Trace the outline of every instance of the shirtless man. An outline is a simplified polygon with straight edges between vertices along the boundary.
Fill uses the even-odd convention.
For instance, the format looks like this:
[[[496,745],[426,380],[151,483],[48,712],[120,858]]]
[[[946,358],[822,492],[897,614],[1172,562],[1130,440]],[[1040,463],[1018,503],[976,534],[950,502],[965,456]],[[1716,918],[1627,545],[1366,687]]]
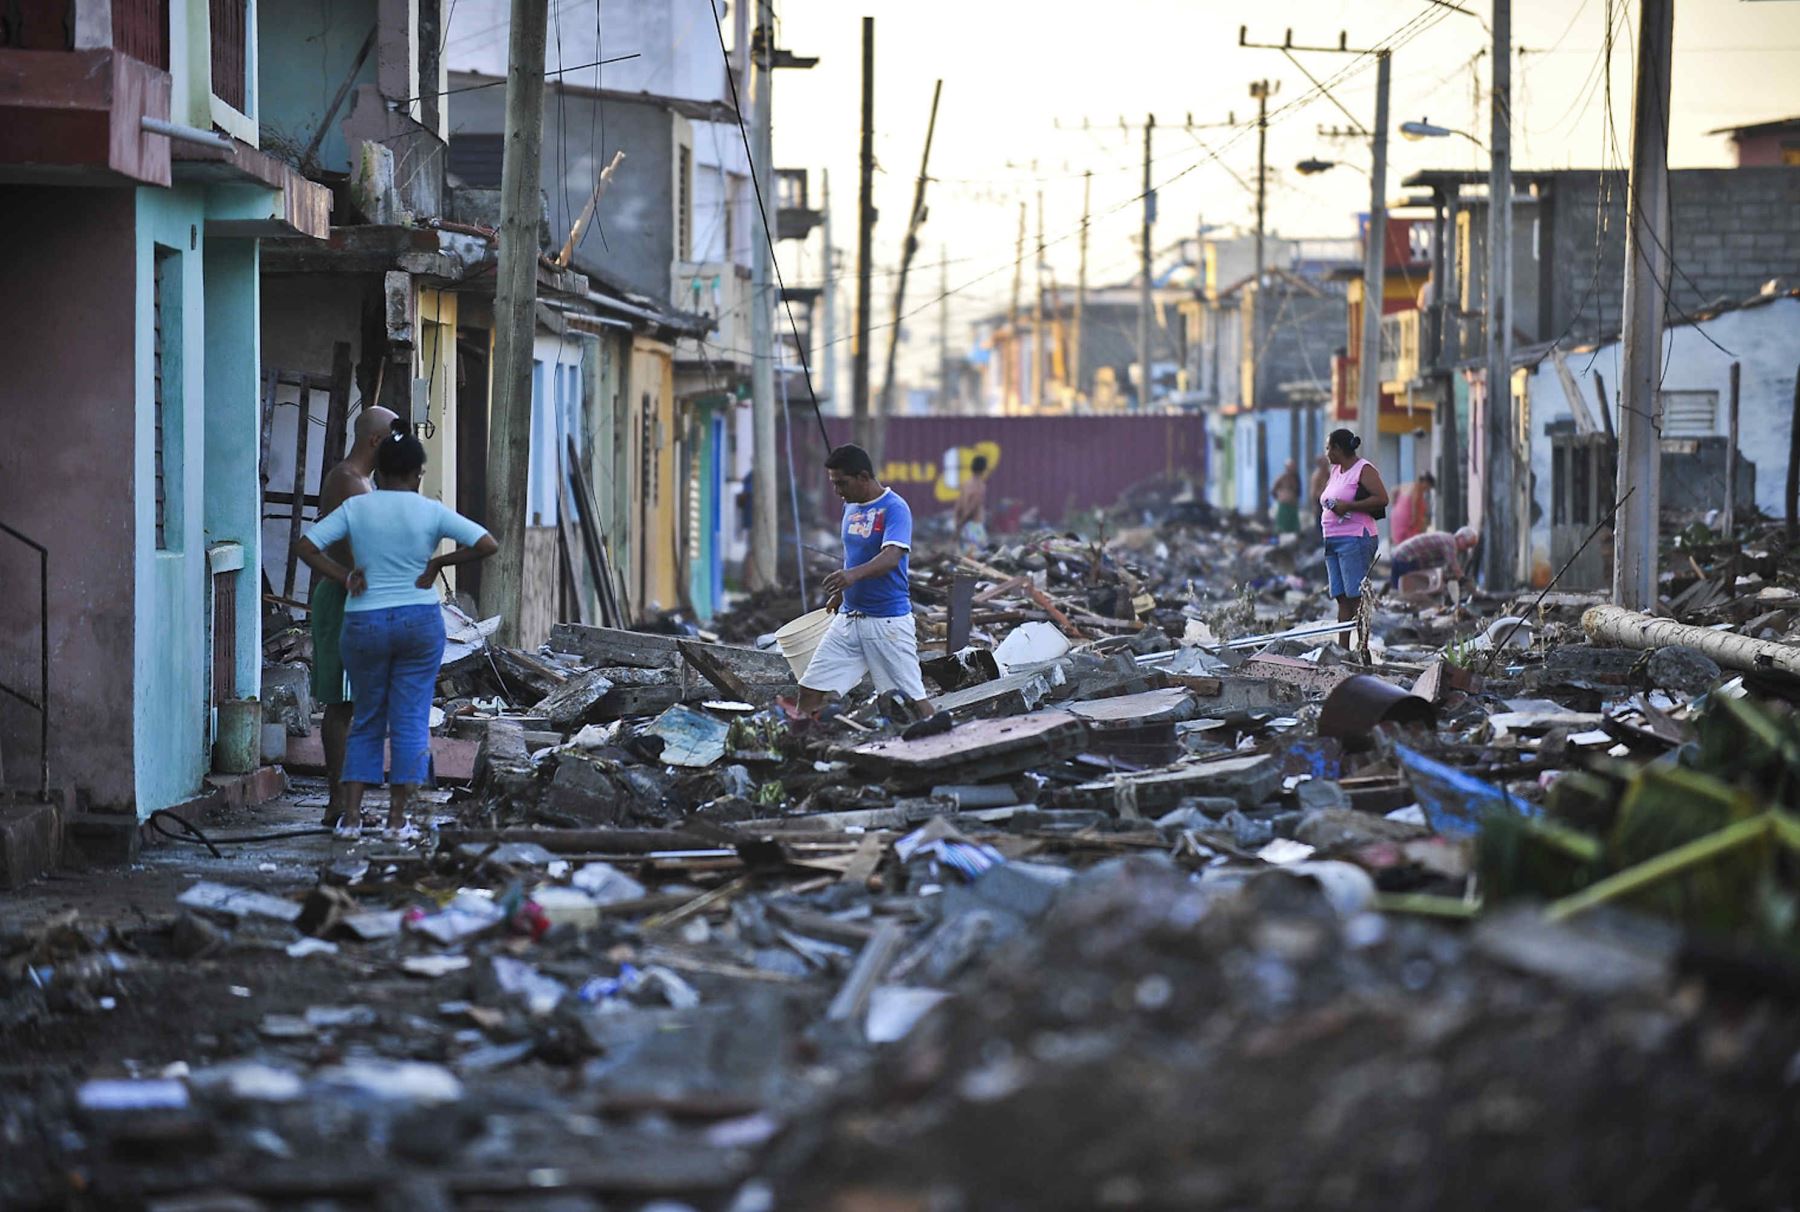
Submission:
[[[985,524],[987,479],[989,466],[986,456],[977,454],[971,462],[969,479],[961,487],[954,509],[953,519],[958,540],[964,550],[973,553],[985,548],[988,538]]]
[[[354,709],[340,652],[340,638],[345,615],[346,591],[340,583],[314,577],[311,583],[309,619],[313,648],[312,695],[324,708],[321,734],[331,797],[322,823],[339,826],[342,814],[341,777]],[[355,421],[351,450],[346,458],[326,473],[321,484],[318,518],[324,519],[348,498],[373,491],[377,453],[397,414],[376,405],[362,410]],[[326,555],[348,568],[355,565],[348,540],[328,547]]]

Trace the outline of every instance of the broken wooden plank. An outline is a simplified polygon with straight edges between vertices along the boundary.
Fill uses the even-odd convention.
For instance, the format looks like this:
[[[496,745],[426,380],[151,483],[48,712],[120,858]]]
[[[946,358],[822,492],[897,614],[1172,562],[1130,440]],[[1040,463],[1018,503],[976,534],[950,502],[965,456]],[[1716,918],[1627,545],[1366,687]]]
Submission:
[[[754,691],[745,681],[727,667],[706,645],[688,640],[679,640],[677,647],[682,656],[691,666],[729,698],[746,703],[755,703]]]
[[[1054,804],[1061,808],[1088,808],[1111,812],[1120,801],[1120,782],[1130,783],[1129,800],[1142,815],[1153,816],[1189,797],[1204,796],[1229,797],[1248,810],[1279,793],[1283,778],[1279,761],[1271,754],[1254,754],[1174,767],[1138,775],[1118,776],[1089,782],[1055,793]]]
[[[983,781],[1054,763],[1079,753],[1087,740],[1086,725],[1065,711],[1044,711],[1024,716],[970,721],[944,733],[911,741],[895,738],[849,749],[848,757],[856,768],[873,778],[892,779],[903,786],[926,786],[947,781]]]

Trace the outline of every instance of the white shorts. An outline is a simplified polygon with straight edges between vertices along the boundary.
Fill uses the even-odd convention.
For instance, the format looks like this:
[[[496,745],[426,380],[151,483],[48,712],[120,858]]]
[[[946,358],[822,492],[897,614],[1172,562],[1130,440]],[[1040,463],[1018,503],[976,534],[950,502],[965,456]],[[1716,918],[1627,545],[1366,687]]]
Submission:
[[[849,692],[868,674],[878,692],[897,689],[911,701],[927,698],[918,659],[915,626],[912,614],[894,617],[873,617],[841,614],[835,616],[814,654],[799,685],[810,690],[842,694]]]

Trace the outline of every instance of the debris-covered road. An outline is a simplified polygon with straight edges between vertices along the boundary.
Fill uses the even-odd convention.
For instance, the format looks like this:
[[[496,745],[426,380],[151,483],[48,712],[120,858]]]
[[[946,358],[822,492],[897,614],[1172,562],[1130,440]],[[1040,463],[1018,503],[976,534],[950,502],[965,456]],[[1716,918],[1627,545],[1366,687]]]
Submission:
[[[840,1212],[1134,1208],[1791,1208],[1800,1120],[1800,727],[1790,706],[1800,579],[1773,534],[1736,549],[1671,552],[1663,621],[1651,624],[1565,592],[1494,602],[1384,595],[1354,632],[1320,629],[1319,552],[1244,528],[1153,484],[1087,538],[1044,536],[970,557],[920,558],[912,573],[921,649],[949,729],[908,741],[899,705],[857,694],[816,722],[792,712],[789,659],[754,642],[800,612],[798,601],[754,600],[709,635],[627,633],[565,623],[541,652],[499,650],[467,626],[440,679],[443,738],[476,748],[471,780],[440,779],[432,836],[422,848],[317,833],[323,783],[298,777],[284,800],[201,826],[220,842],[152,845],[130,871],[65,872],[5,901],[0,954],[0,1207],[195,1209],[827,1209]],[[270,634],[272,658],[304,656],[292,635]],[[288,706],[298,732],[311,724],[302,690]]]

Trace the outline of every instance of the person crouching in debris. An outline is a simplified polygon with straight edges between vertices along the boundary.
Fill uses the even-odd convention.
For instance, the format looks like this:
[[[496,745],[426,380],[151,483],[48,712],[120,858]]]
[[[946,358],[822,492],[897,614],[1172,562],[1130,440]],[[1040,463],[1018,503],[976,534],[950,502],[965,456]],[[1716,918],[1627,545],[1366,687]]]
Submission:
[[[1391,567],[1390,584],[1397,587],[1406,574],[1444,567],[1450,580],[1461,580],[1465,574],[1459,558],[1461,553],[1475,547],[1479,539],[1478,533],[1474,528],[1465,526],[1452,533],[1440,531],[1428,531],[1415,535],[1393,547],[1390,553]]]
[[[1319,500],[1330,594],[1338,604],[1338,620],[1343,623],[1353,619],[1360,605],[1360,589],[1379,548],[1376,521],[1384,515],[1390,497],[1375,467],[1356,453],[1362,440],[1349,430],[1339,428],[1329,435],[1326,454],[1330,467],[1328,481]]]
[[[360,834],[362,800],[368,785],[383,782],[391,749],[390,809],[386,835],[403,842],[419,836],[408,816],[413,789],[427,778],[429,767],[429,724],[432,698],[446,639],[436,578],[443,567],[484,559],[495,553],[498,545],[483,527],[419,492],[426,461],[425,448],[403,420],[394,421],[376,456],[377,490],[350,498],[304,533],[297,553],[317,575],[343,584],[348,595],[340,647],[355,707],[344,763],[341,836]],[[354,563],[349,568],[330,557],[323,549],[347,540]],[[447,554],[433,555],[445,537],[461,546]]]
[[[969,480],[961,486],[954,510],[953,519],[957,537],[963,551],[973,554],[985,549],[988,539],[986,521],[986,494],[989,465],[985,455],[977,455],[971,460]]]
[[[844,566],[823,580],[828,609],[836,613],[800,682],[799,710],[816,716],[829,694],[846,694],[868,674],[879,692],[899,691],[921,719],[933,716],[919,665],[908,574],[913,518],[905,500],[877,480],[869,453],[855,445],[841,445],[830,452],[825,464],[833,488],[845,503],[842,520]]]

